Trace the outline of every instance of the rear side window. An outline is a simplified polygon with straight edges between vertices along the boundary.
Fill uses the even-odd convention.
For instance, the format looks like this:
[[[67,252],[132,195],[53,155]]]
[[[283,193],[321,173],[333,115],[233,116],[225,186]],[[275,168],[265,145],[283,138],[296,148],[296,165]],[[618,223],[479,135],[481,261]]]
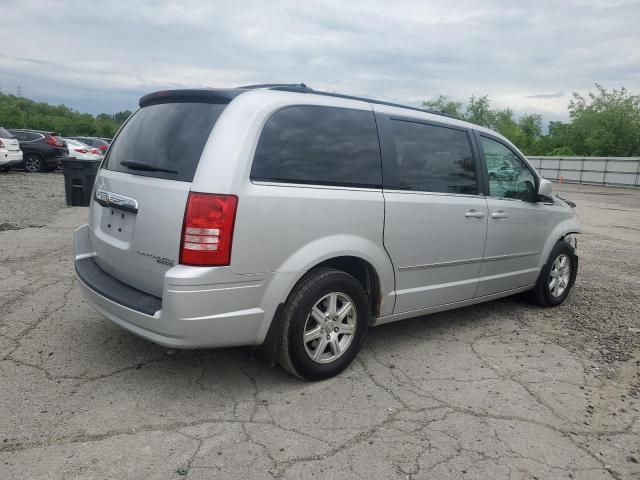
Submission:
[[[478,194],[475,164],[467,131],[439,126],[399,120],[391,120],[392,125],[397,163],[397,185],[387,185],[390,188],[419,191],[458,194]]]
[[[25,136],[26,141],[35,141],[44,139],[44,135],[37,133],[27,132],[26,131]]]
[[[10,132],[5,129],[1,127],[0,128],[0,138],[5,139],[10,139],[15,137],[10,133]]]
[[[125,173],[190,182],[193,178],[203,150],[210,133],[226,104],[199,103],[162,103],[141,108],[129,119],[112,144],[108,152],[104,168]]]
[[[251,179],[255,180],[341,186],[372,187],[380,188],[382,180],[380,150],[375,120],[373,112],[322,106],[292,106],[279,111],[272,115],[263,129],[256,151],[251,172]]]

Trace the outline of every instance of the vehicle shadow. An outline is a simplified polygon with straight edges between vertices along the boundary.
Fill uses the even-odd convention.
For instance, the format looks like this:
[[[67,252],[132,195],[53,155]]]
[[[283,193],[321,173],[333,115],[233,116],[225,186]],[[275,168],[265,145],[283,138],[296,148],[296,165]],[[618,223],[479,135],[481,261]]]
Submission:
[[[184,376],[193,378],[192,388],[200,389],[203,376],[209,381],[215,377],[217,386],[222,387],[221,382],[235,383],[234,375],[249,377],[253,383],[258,378],[269,378],[271,383],[282,383],[303,386],[306,382],[290,375],[277,364],[271,366],[258,347],[187,350],[176,350],[163,347],[139,338],[101,318],[99,332],[95,332],[101,339],[95,338],[92,357],[97,366],[95,372],[88,364],[85,373],[91,376],[111,375],[133,369],[139,374],[146,371],[161,378],[166,374],[168,380],[178,372]],[[402,351],[403,344],[413,344],[418,338],[427,341],[434,339],[461,339],[466,340],[494,335],[503,328],[514,329],[514,321],[519,321],[523,314],[533,307],[521,297],[516,296],[472,306],[414,318],[370,328],[359,357],[365,357],[368,351],[383,350],[392,344],[395,350]],[[353,369],[347,369],[341,376],[353,375]],[[202,368],[207,370],[206,375],[194,374]],[[116,362],[109,366],[109,361]]]

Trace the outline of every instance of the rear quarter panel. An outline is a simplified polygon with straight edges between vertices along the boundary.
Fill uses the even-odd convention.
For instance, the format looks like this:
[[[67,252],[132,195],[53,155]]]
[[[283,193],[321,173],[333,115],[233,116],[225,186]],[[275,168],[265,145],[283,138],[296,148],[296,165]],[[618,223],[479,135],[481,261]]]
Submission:
[[[382,244],[384,217],[384,201],[381,191],[265,184],[253,184],[246,187],[240,200],[234,238],[231,267],[234,272],[240,274],[267,272],[293,273],[293,284],[307,271],[325,260],[342,256],[352,256],[361,258],[371,264],[379,275],[383,301],[382,314],[392,313],[393,305],[392,293],[394,281],[391,262]]]

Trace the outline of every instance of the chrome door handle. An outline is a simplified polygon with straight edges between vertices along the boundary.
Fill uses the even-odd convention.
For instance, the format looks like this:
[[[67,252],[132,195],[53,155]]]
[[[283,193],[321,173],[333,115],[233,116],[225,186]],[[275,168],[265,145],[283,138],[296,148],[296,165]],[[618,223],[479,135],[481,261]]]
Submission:
[[[485,216],[484,212],[475,210],[476,209],[471,209],[465,213],[465,217],[470,218],[482,218]]]
[[[491,215],[492,218],[497,219],[504,219],[508,217],[508,216],[505,212],[501,211],[497,211],[499,212],[493,212]]]

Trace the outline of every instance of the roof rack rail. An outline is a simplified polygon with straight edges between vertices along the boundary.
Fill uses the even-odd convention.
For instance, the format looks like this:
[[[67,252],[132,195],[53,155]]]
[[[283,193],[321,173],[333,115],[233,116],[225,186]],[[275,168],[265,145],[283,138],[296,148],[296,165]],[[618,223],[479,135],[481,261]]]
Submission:
[[[355,96],[312,89],[304,83],[287,84],[283,83],[270,83],[241,86],[229,89],[191,89],[158,91],[143,96],[139,101],[140,107],[160,103],[165,103],[178,100],[185,101],[198,101],[210,103],[227,103],[240,94],[245,90],[264,89],[312,94],[362,101],[374,104],[384,105],[412,110],[456,119],[460,118],[438,110],[421,108],[417,107],[363,97]]]
[[[243,89],[252,89],[267,88],[272,89],[276,87],[308,88],[304,83],[294,84],[296,83],[289,84],[281,83],[283,84],[275,83],[270,83],[268,84],[260,84],[241,86],[236,88]]]
[[[273,90],[294,92],[301,93],[308,93],[326,96],[363,101],[370,103],[408,109],[452,118],[457,118],[452,115],[446,113],[439,110],[421,108],[390,102],[368,98],[336,93],[315,90],[302,83],[300,84],[283,84],[265,85],[265,87]]]

